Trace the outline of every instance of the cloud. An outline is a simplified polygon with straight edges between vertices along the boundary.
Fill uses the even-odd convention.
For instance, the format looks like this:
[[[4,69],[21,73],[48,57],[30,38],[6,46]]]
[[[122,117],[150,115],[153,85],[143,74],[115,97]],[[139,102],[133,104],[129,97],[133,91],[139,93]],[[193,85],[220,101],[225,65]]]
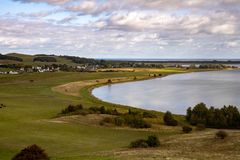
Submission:
[[[52,10],[54,11],[45,11],[39,12],[25,13],[23,12],[17,14],[20,16],[30,18],[36,18],[40,17],[40,18],[49,16],[58,12],[59,11]]]
[[[181,33],[182,32],[189,34],[200,34],[204,33],[209,34],[232,34],[236,33],[236,28],[239,27],[236,23],[237,18],[233,15],[225,13],[216,13],[214,12],[207,15],[192,14],[188,15],[181,15],[177,16],[175,15],[158,12],[140,11],[131,11],[129,12],[120,12],[112,15],[106,19],[100,20],[95,23],[95,26],[100,28],[111,29],[123,30],[132,31],[140,31],[149,30],[156,31],[173,32],[171,33],[177,32]],[[223,20],[226,24],[221,24]]]
[[[15,1],[25,3],[47,3],[53,5],[62,5],[66,3],[72,1],[70,0],[12,0]]]
[[[240,43],[237,41],[229,41],[231,42],[227,42],[226,45],[229,47],[236,47],[240,46]]]
[[[158,57],[163,58],[176,57],[181,58],[185,56],[198,57],[205,56],[209,57],[214,56],[236,56],[239,54],[240,28],[240,0],[186,0],[182,1],[178,0],[113,0],[109,1],[101,0],[13,0],[24,3],[45,3],[49,5],[42,11],[40,6],[35,12],[21,12],[16,14],[9,9],[9,14],[2,15],[0,18],[0,52],[13,48],[16,50],[25,50],[34,53],[38,52],[53,53],[66,53],[77,55],[97,57],[120,57],[124,56],[139,57]],[[18,5],[24,5],[19,2]],[[39,6],[37,4],[32,6]]]

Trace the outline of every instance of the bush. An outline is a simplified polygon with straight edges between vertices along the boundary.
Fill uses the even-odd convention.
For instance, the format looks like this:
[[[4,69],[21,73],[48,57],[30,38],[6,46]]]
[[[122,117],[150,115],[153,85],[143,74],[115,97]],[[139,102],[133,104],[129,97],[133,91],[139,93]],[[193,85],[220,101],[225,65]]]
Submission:
[[[100,111],[99,107],[90,107],[89,110],[93,113],[100,113]]]
[[[172,112],[167,111],[164,115],[163,119],[165,124],[169,126],[177,126],[178,124],[178,123],[173,117],[171,113]]]
[[[151,135],[150,137],[149,135],[147,140],[141,139],[131,142],[130,147],[133,148],[143,148],[152,147],[156,147],[160,146],[160,142],[157,136]]]
[[[183,132],[186,133],[190,133],[192,130],[192,128],[188,126],[183,126],[182,129]]]
[[[130,115],[140,115],[140,112],[138,111],[132,111],[130,108],[128,111],[129,116]]]
[[[109,78],[107,83],[112,83],[112,80],[110,79]]]
[[[81,104],[75,106],[74,105],[70,105],[66,108],[64,110],[63,109],[61,113],[64,114],[65,114],[77,111],[78,110],[82,110],[83,108]]]
[[[204,124],[199,123],[199,124],[196,125],[196,130],[201,131],[206,129],[204,128],[206,128]]]
[[[152,136],[148,136],[148,137],[147,141],[146,141],[149,147],[156,147],[160,146],[160,142],[157,136],[153,135]]]
[[[42,149],[38,146],[34,144],[34,145],[29,146],[24,149],[20,151],[21,152],[17,154],[11,159],[14,160],[49,160],[49,157],[48,156],[43,149]]]
[[[104,106],[103,106],[99,108],[100,113],[102,114],[106,114],[106,110]]]
[[[115,117],[114,120],[115,125],[120,126],[124,125],[125,121],[124,118],[120,117]]]
[[[228,136],[227,132],[221,130],[217,132],[216,131],[216,136],[217,138],[224,139]]]
[[[148,146],[147,142],[145,141],[147,140],[141,139],[131,142],[130,147],[133,148],[147,148]]]
[[[151,124],[150,124],[145,121],[144,120],[141,116],[135,115],[128,115],[124,116],[125,121],[127,125],[131,126],[129,127],[138,128],[151,128]]]

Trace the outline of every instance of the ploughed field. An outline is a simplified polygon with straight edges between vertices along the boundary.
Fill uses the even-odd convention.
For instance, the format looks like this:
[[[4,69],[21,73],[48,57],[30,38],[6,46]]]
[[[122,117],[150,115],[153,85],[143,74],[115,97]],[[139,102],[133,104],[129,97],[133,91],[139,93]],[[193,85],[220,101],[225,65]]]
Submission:
[[[116,72],[75,73],[71,72],[43,73],[32,73],[16,75],[0,75],[0,103],[6,105],[0,109],[0,160],[10,159],[18,152],[25,147],[32,144],[36,144],[42,147],[52,159],[59,159],[63,160],[72,159],[74,160],[83,159],[179,159],[180,156],[183,159],[239,159],[240,143],[239,139],[240,133],[236,130],[228,130],[229,138],[220,141],[214,138],[216,130],[212,129],[208,129],[200,132],[195,131],[189,134],[182,134],[180,127],[168,127],[163,125],[161,117],[162,113],[158,113],[160,118],[156,120],[155,125],[150,129],[134,129],[126,127],[102,126],[97,122],[103,117],[96,114],[84,116],[80,115],[76,115],[61,117],[57,117],[58,113],[70,104],[81,104],[85,107],[98,106],[117,108],[121,110],[127,110],[127,107],[103,102],[91,96],[90,91],[93,85],[101,85],[109,79],[113,79],[113,82],[117,82],[133,80],[137,76],[137,80],[149,78],[149,74],[166,74],[187,72],[186,70],[176,69],[163,69],[153,70],[139,69],[134,72],[130,71]],[[130,142],[140,138],[144,138],[153,134],[158,136],[162,145],[154,149],[128,149]],[[177,116],[176,118],[184,123],[183,117]]]

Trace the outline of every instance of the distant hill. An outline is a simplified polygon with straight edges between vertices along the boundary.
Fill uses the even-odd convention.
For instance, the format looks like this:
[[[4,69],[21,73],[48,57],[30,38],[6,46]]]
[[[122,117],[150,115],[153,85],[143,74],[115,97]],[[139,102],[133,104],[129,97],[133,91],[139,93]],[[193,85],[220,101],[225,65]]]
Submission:
[[[48,55],[43,54],[33,55],[29,55],[18,53],[11,53],[4,55],[0,54],[0,64],[19,64],[26,65],[39,66],[43,65],[60,64],[65,64],[71,66],[75,66],[79,64],[85,64],[87,63],[92,64],[96,64],[99,62],[98,60],[85,58],[70,56],[66,56]]]
[[[24,60],[21,58],[13,56],[5,55],[0,54],[0,60],[5,60],[16,61],[21,62]]]

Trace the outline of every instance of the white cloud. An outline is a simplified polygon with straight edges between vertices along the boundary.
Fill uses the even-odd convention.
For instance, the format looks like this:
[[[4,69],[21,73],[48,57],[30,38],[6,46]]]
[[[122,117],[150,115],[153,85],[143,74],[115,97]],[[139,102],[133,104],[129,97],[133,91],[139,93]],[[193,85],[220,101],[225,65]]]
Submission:
[[[227,42],[226,45],[229,47],[236,47],[240,46],[240,43],[237,41],[229,41],[231,42]]]
[[[212,26],[210,30],[210,31],[215,34],[234,34],[235,32],[235,26],[232,24],[223,24],[221,25]]]
[[[181,56],[185,54],[189,56],[194,55],[195,57],[206,54],[211,55],[213,51],[216,55],[223,54],[228,55],[226,51],[239,54],[238,48],[240,39],[240,0],[212,0],[208,1],[202,0],[186,0],[182,1],[178,0],[113,0],[109,1],[95,0],[13,0],[25,3],[46,3],[55,7],[49,7],[49,10],[21,13],[14,15],[10,10],[9,14],[2,15],[0,19],[0,52],[9,48],[22,49],[36,53],[38,50],[52,53],[59,52],[91,56],[97,56],[101,57],[101,54],[112,56],[124,54],[126,56],[130,55],[157,56],[168,56],[175,55]]]

